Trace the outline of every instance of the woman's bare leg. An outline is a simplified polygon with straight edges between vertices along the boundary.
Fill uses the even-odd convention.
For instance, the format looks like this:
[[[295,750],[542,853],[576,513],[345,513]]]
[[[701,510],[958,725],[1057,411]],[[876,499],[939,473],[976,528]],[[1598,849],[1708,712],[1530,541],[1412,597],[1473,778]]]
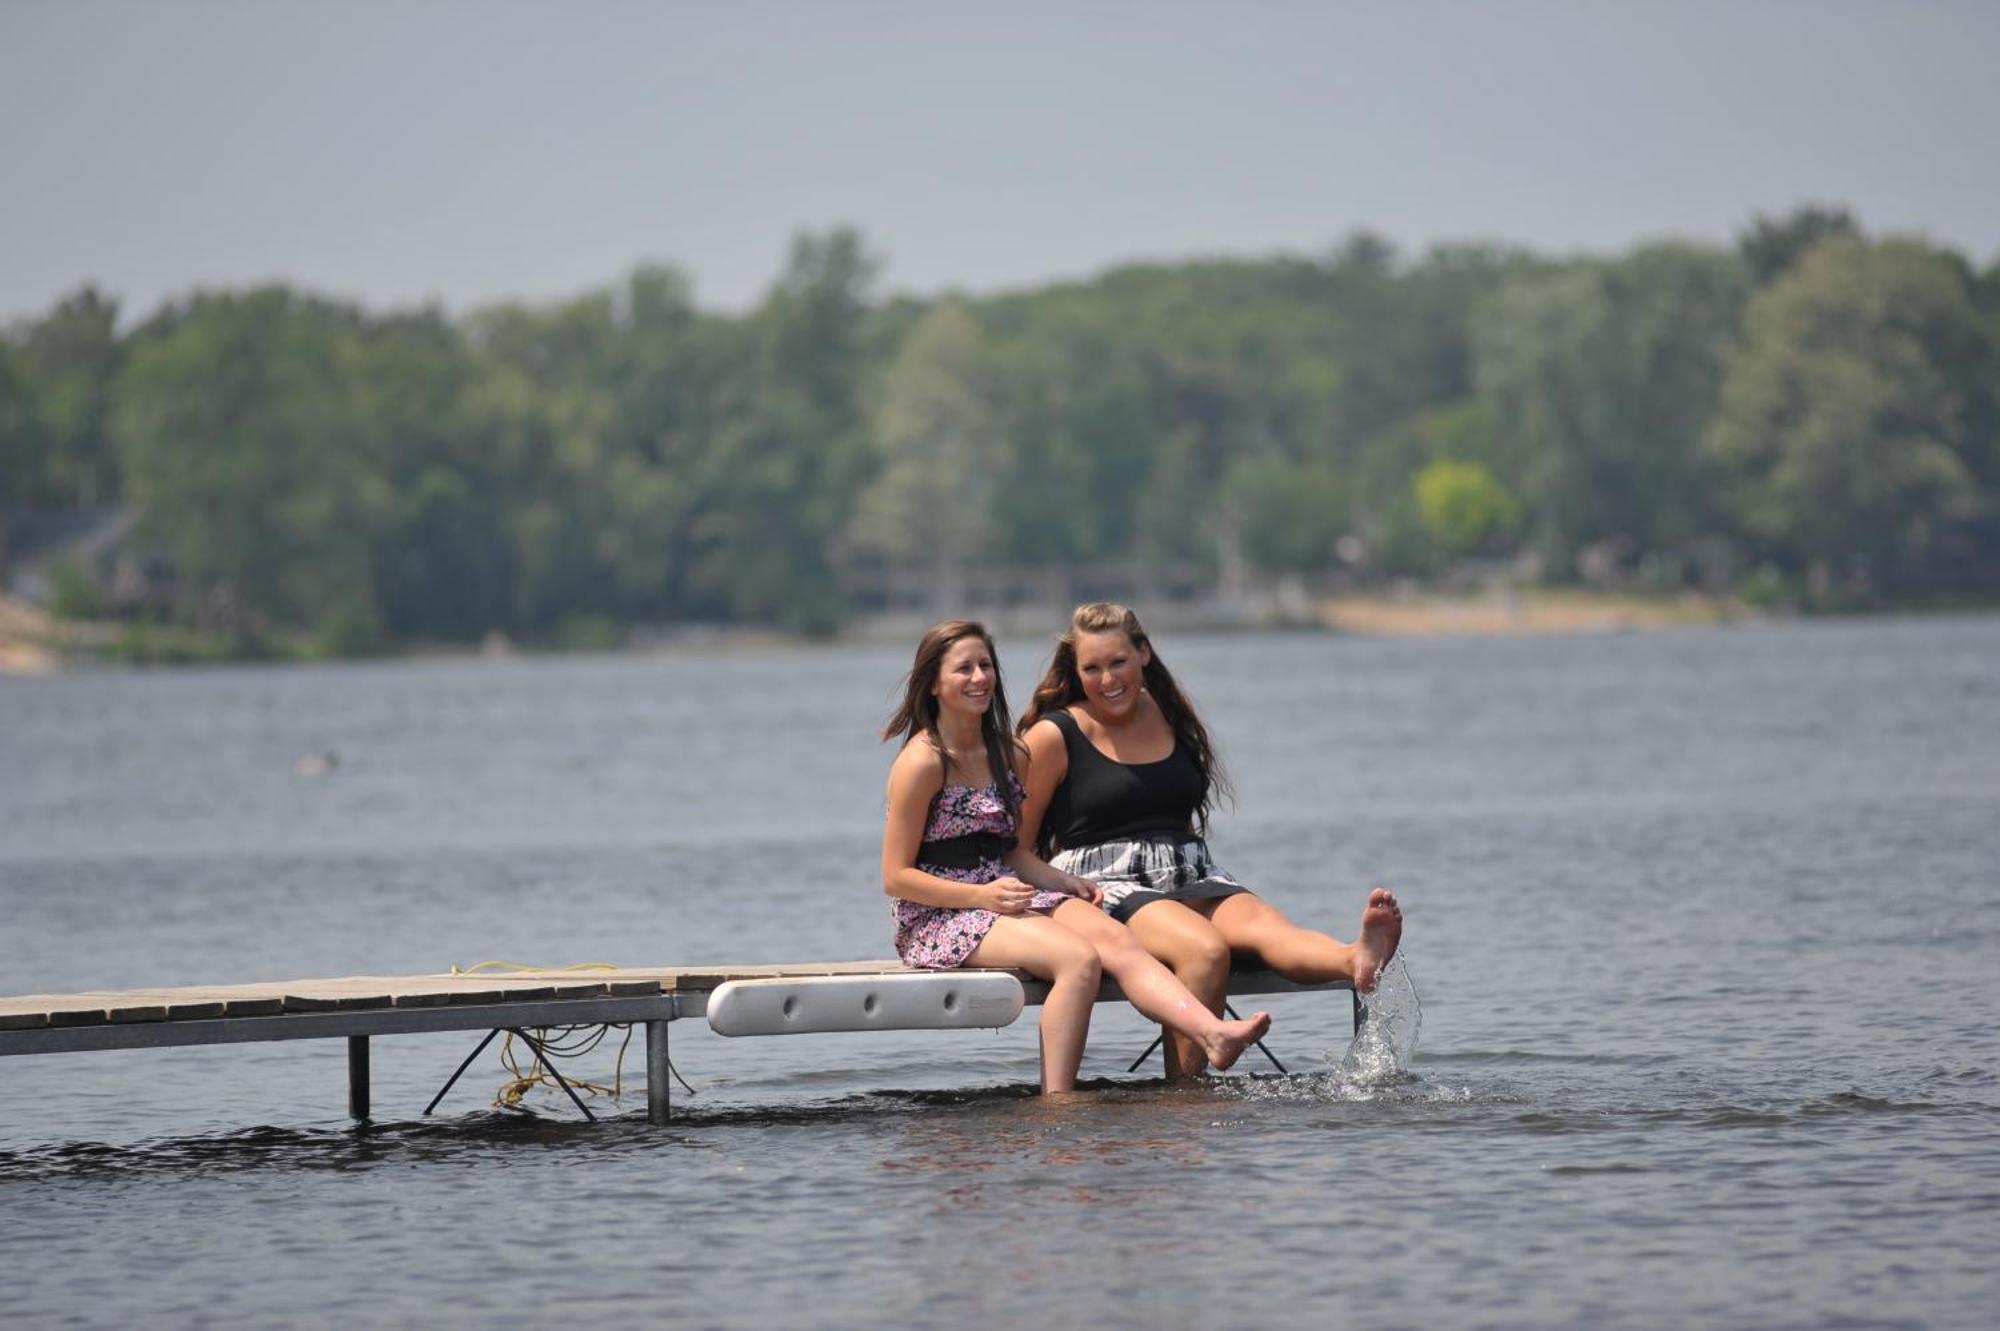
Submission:
[[[1230,964],[1230,947],[1218,930],[1209,920],[1179,901],[1161,900],[1144,905],[1132,916],[1129,929],[1147,953],[1161,961],[1210,1012],[1220,1017],[1224,1008]],[[1208,1062],[1200,1042],[1166,1031],[1166,1069],[1169,1080],[1178,1081],[1199,1077]]]
[[[1247,892],[1208,902],[1193,903],[1193,910],[1204,913],[1229,948],[1255,952],[1268,967],[1291,979],[1303,982],[1348,981],[1364,992],[1374,989],[1381,968],[1393,955],[1399,943],[1403,919],[1395,896],[1384,888],[1373,889],[1365,906],[1357,941],[1349,945],[1325,933],[1294,924],[1272,905]]]
[[[1207,1008],[1174,974],[1146,951],[1130,929],[1087,902],[1072,900],[1057,906],[1052,917],[1087,940],[1096,951],[1104,972],[1113,976],[1136,1009],[1182,1039],[1196,1044],[1208,1063],[1220,1070],[1229,1068],[1249,1045],[1261,1038],[1270,1025],[1269,1014],[1259,1011],[1249,1019],[1225,1020]]]
[[[1074,1090],[1102,971],[1094,948],[1075,932],[1044,916],[1000,916],[968,958],[966,964],[1024,969],[1051,984],[1051,991],[1041,1007],[1040,1074],[1043,1094]]]

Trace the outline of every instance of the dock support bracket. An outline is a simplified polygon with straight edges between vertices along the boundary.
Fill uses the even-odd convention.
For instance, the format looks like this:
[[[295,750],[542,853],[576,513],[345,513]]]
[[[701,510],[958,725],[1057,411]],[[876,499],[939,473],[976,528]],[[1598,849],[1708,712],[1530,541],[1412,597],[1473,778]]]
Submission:
[[[444,1085],[436,1094],[423,1111],[423,1116],[429,1116],[449,1091],[453,1088],[473,1062],[488,1046],[499,1033],[498,1029],[490,1030],[474,1049],[461,1063]]]
[[[669,1121],[670,1101],[669,1022],[663,1020],[645,1021],[647,1081],[646,1086],[648,1121],[654,1125],[664,1125]]]
[[[520,1028],[505,1028],[507,1032],[525,1043],[534,1055],[537,1065],[544,1069],[588,1120],[594,1122],[596,1117],[557,1068],[540,1043]],[[502,1031],[496,1029],[490,1031],[461,1063],[423,1111],[424,1116],[430,1115],[476,1059]]]
[[[1352,1005],[1352,1030],[1358,1035],[1366,1018],[1367,1010],[1358,991],[1349,989]],[[1162,1047],[1164,1040],[1164,1031],[1127,1067],[1127,1073],[1135,1072],[1155,1050]],[[1282,1075],[1289,1072],[1260,1039],[1255,1045]],[[1233,1007],[1225,1002],[1224,1011],[1230,1018],[1239,1018]]]
[[[370,1118],[370,1056],[369,1037],[365,1035],[347,1036],[349,1084],[349,1116],[360,1123]]]
[[[1156,1049],[1162,1049],[1164,1042],[1164,1031],[1126,1068],[1128,1073],[1136,1071]],[[1261,1039],[1255,1042],[1255,1046],[1277,1070],[1281,1074],[1288,1075],[1288,1071]],[[1225,1014],[1232,1019],[1241,1020],[1240,1016],[1231,1005],[1225,1002],[1224,1007]]]
[[[533,1052],[539,1065],[544,1068],[588,1121],[595,1122],[596,1117],[557,1068],[554,1062],[546,1053],[541,1044],[521,1028],[510,1028],[509,1033],[522,1040]]]

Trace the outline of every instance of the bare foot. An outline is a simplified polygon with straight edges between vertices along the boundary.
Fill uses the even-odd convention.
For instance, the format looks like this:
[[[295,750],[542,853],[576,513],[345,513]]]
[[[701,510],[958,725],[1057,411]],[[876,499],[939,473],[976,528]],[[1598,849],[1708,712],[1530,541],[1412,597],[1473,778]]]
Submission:
[[[1381,968],[1392,958],[1399,944],[1402,927],[1402,913],[1394,894],[1387,889],[1377,888],[1372,890],[1362,916],[1361,928],[1354,955],[1354,984],[1361,992],[1370,992],[1375,988]]]
[[[1248,1047],[1263,1037],[1272,1023],[1269,1014],[1261,1011],[1252,1014],[1249,1019],[1219,1022],[1213,1035],[1201,1042],[1210,1063],[1216,1070],[1227,1070]]]

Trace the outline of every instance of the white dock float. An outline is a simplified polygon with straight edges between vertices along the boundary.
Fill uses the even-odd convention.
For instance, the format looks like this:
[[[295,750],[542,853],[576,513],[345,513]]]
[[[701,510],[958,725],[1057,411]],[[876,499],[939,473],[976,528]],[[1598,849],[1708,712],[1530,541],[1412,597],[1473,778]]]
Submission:
[[[755,979],[725,982],[710,993],[706,1005],[706,1020],[714,1032],[730,1037],[883,1030],[997,1028],[1013,1023],[1027,1001],[1021,981],[1010,973],[950,970],[886,975]]]
[[[375,1036],[464,1030],[514,1033],[540,1052],[530,1030],[595,1024],[642,1025],[646,1033],[648,1119],[664,1124],[669,1112],[668,1031],[672,1021],[702,1017],[723,1036],[1001,1027],[1046,998],[1048,985],[1023,972],[978,968],[915,972],[894,961],[368,977],[212,987],[31,995],[0,999],[0,1056],[345,1037],[349,1045],[349,1115],[360,1121],[370,1117],[369,1040]],[[1351,990],[1347,983],[1299,984],[1268,971],[1252,968],[1231,975],[1230,995]],[[1106,977],[1097,1001],[1123,1001],[1123,993]],[[1352,997],[1357,1028],[1364,1012],[1358,994]]]

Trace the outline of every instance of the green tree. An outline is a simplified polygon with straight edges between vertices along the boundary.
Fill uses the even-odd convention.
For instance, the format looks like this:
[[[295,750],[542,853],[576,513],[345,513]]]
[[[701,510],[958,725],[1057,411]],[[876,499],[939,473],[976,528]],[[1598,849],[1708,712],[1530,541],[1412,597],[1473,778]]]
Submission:
[[[1861,229],[1846,207],[1806,205],[1778,218],[1759,215],[1738,238],[1738,248],[1756,285],[1762,287],[1782,275],[1815,246],[1828,239],[1860,237]]]
[[[1484,298],[1522,265],[1521,255],[1484,246],[1439,246],[1410,268],[1399,265],[1387,243],[1363,233],[1350,239],[1320,276],[1315,295],[1325,308],[1324,354],[1339,376],[1328,439],[1341,459],[1353,459],[1374,438],[1420,411],[1464,397],[1474,389],[1473,314]]]
[[[1266,572],[1310,574],[1324,570],[1335,562],[1334,545],[1349,527],[1347,494],[1337,475],[1323,465],[1266,458],[1241,460],[1230,469],[1223,490],[1239,531],[1243,554],[1252,565]]]
[[[1706,448],[1729,474],[1731,506],[1745,529],[1793,568],[1814,573],[1816,583],[1861,574],[1878,583],[1922,585],[1953,530],[1991,511],[1995,494],[1980,478],[1975,460],[1987,443],[1972,430],[1979,384],[1990,384],[1996,371],[1992,329],[1975,304],[1965,265],[1919,241],[1836,239],[1817,246],[1751,304],[1743,349],[1733,362]]]
[[[503,518],[508,564],[509,628],[532,637],[548,637],[565,621],[613,614],[619,604],[619,584],[606,559],[607,550],[623,548],[619,483],[627,479],[637,450],[618,398],[624,372],[618,293],[604,289],[544,307],[501,306],[481,311],[472,325],[474,363],[466,407],[469,431],[485,461],[475,474],[485,477]]]
[[[988,326],[994,351],[1003,434],[1011,443],[994,506],[995,543],[1003,559],[1060,570],[1084,561],[1116,558],[1133,550],[1141,500],[1161,434],[1152,407],[1151,386],[1139,353],[1112,325],[1116,317],[1078,290],[1043,293],[1025,301],[1000,301]]]
[[[10,341],[0,336],[0,505],[24,504],[40,497],[45,469],[42,434],[34,400],[32,383],[21,364],[19,353]]]
[[[664,621],[683,614],[695,558],[691,527],[700,496],[693,481],[717,415],[716,390],[733,351],[727,321],[698,312],[689,279],[675,268],[652,266],[635,270],[616,304],[618,326],[610,389],[613,396],[612,449],[603,483],[606,502],[599,517],[595,544],[615,599],[607,611],[617,617]]]
[[[1737,332],[1748,283],[1735,255],[1683,244],[1643,248],[1614,262],[1583,261],[1559,269],[1525,272],[1510,280],[1481,311],[1477,333],[1479,387],[1500,411],[1502,440],[1495,453],[1496,471],[1526,498],[1543,552],[1562,569],[1586,543],[1607,542],[1631,552],[1681,550],[1713,526],[1712,486],[1698,442],[1713,410]]]
[[[822,632],[836,626],[845,612],[832,557],[834,539],[846,526],[872,467],[861,404],[867,294],[878,267],[853,230],[840,229],[823,236],[796,239],[787,267],[763,303],[743,325],[734,355],[721,369],[723,396],[696,475],[694,595],[730,618],[779,622],[791,628]]]
[[[963,301],[951,298],[936,305],[912,330],[885,374],[873,429],[881,469],[860,499],[849,528],[848,546],[855,554],[897,566],[926,568],[934,580],[934,609],[942,615],[963,603],[965,567],[992,553],[994,500],[1007,463],[993,374],[980,329]]]
[[[149,531],[169,544],[196,613],[208,622],[252,630],[263,623],[306,626],[335,603],[372,609],[370,554],[389,495],[357,438],[348,377],[360,316],[353,310],[271,287],[242,294],[200,296],[134,352],[119,382],[114,422],[129,490]]]
[[[1412,491],[1425,529],[1452,554],[1465,557],[1487,551],[1513,534],[1521,519],[1521,507],[1486,467],[1477,462],[1436,461],[1426,466],[1415,478]]]
[[[492,459],[470,428],[466,406],[473,373],[463,334],[432,311],[372,322],[348,342],[342,375],[350,445],[382,499],[376,527],[368,534],[369,594],[344,599],[337,627],[357,643],[368,644],[371,633],[397,638],[470,639],[508,625],[514,566],[506,535],[506,503]]]
[[[119,472],[109,429],[113,387],[125,352],[117,331],[118,305],[90,286],[62,299],[45,317],[27,326],[19,345],[20,372],[34,382],[34,415],[41,456],[37,470],[16,482],[25,497],[82,506],[111,502],[118,498]]]

